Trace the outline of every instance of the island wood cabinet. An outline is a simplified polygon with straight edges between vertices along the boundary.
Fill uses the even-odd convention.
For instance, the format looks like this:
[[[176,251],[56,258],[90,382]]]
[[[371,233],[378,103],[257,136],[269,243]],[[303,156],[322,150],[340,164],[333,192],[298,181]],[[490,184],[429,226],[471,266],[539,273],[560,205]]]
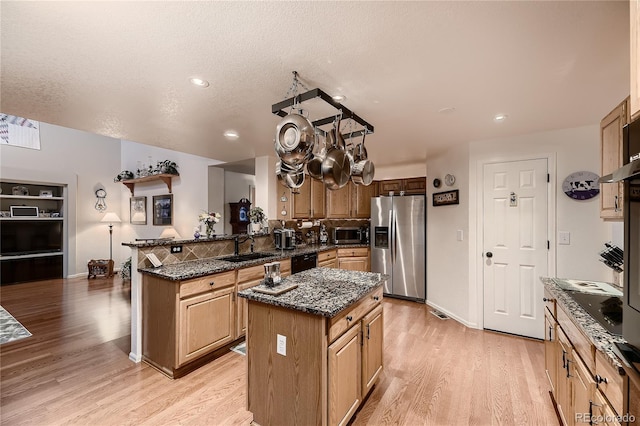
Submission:
[[[623,128],[629,121],[629,97],[613,109],[600,123],[600,133],[601,141],[600,145],[601,165],[601,177],[609,174],[621,167],[624,163],[623,158]],[[623,220],[623,213],[622,209],[623,201],[623,182],[615,183],[604,183],[600,185],[600,217],[604,219],[613,220]]]
[[[194,279],[179,281],[172,281],[149,275],[143,277],[142,297],[143,301],[143,360],[173,378],[178,377],[189,370],[188,365],[194,361],[233,341],[235,337],[235,295],[236,271],[230,271]]]
[[[292,200],[292,218],[297,219],[316,219],[325,218],[326,214],[325,207],[325,187],[323,182],[306,176],[305,182],[300,189],[299,193],[295,194],[291,194]]]
[[[259,285],[264,278],[264,264],[241,269],[238,270],[237,275],[238,286],[237,291],[241,291]],[[237,315],[236,328],[236,338],[246,335],[246,332],[248,317],[247,313],[248,305],[247,300],[238,296],[236,308]],[[289,276],[291,272],[291,259],[286,259],[279,262],[282,264],[280,268],[282,278],[283,277]]]
[[[330,319],[315,315],[249,300],[249,325],[247,338],[249,351],[248,364],[248,410],[254,414],[254,424],[279,424],[345,425],[350,420],[382,372],[383,331],[382,286],[370,292],[343,312]],[[286,336],[286,355],[276,352],[275,335]],[[263,371],[272,371],[266,376]]]
[[[337,250],[338,264],[338,268],[357,271],[370,272],[370,259],[369,248],[364,247],[362,248],[340,248]]]
[[[371,198],[377,196],[377,186],[374,182],[370,186],[357,185],[352,182],[350,182],[342,188],[337,190],[327,190],[327,218],[332,219],[365,218],[370,218],[371,210]]]
[[[562,424],[566,425],[589,424],[589,420],[584,417],[588,413],[607,416],[607,424],[617,425],[616,416],[625,414],[626,410],[623,404],[623,389],[626,389],[627,377],[623,371],[618,371],[604,353],[597,350],[584,334],[572,321],[562,307],[558,306],[552,295],[545,288],[545,299],[547,303],[545,311],[545,367],[556,406]]]

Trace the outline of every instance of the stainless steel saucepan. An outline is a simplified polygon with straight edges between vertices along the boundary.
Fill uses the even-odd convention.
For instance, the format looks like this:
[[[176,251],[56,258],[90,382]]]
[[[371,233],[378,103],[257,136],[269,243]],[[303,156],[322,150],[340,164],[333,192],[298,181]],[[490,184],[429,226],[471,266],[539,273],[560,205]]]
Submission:
[[[282,119],[280,123],[277,125],[275,141],[275,150],[282,161],[288,164],[293,165],[303,164],[311,158],[314,145],[315,132],[312,123],[306,118],[300,114],[292,113]]]
[[[286,164],[279,160],[276,164],[276,169],[275,171],[279,181],[282,185],[295,191],[303,185],[305,177],[304,174],[304,165],[295,166],[291,166]]]
[[[340,134],[339,119],[335,127],[330,131],[333,132],[333,139],[336,141],[334,145],[330,147],[322,163],[322,177],[326,187],[332,190],[340,189],[348,183],[351,176],[351,162],[346,153],[344,147],[344,140]]]
[[[326,138],[323,138],[322,146],[319,141],[320,140],[316,140],[316,144],[315,151],[313,155],[313,158],[308,161],[307,166],[307,171],[309,175],[313,178],[318,180],[322,180],[322,163],[326,155]]]

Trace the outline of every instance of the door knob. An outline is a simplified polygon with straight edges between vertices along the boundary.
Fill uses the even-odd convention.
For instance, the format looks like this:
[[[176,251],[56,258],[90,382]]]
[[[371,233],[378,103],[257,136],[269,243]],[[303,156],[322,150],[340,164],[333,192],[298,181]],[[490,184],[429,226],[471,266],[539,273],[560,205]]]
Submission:
[[[493,255],[492,252],[487,252],[486,255],[487,258],[492,258]]]

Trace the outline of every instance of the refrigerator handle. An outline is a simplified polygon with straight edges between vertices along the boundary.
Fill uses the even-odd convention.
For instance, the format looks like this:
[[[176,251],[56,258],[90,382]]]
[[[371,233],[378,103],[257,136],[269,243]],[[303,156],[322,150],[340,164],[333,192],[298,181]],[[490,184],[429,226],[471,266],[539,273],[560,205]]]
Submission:
[[[393,261],[395,265],[397,254],[397,218],[395,214],[394,213],[393,224],[393,243],[394,247],[393,252],[393,254],[394,252]]]
[[[388,234],[389,232],[388,238],[389,250],[390,248],[391,261],[393,262],[394,258],[394,254],[393,249],[394,249],[393,242],[394,237],[393,228],[393,210],[389,210],[389,215]]]

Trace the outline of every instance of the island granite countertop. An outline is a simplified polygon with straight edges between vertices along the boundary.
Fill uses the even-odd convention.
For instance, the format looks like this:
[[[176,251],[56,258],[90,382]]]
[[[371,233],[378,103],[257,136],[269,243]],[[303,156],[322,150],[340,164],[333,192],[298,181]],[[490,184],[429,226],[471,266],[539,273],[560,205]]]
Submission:
[[[552,278],[546,277],[540,277],[541,280],[547,290],[555,297],[557,302],[579,329],[585,334],[598,350],[605,354],[607,358],[616,369],[621,370],[622,366],[612,349],[614,343],[621,342],[626,342],[622,336],[615,335],[606,330],[588,313],[563,290]]]
[[[311,253],[318,253],[335,249],[344,248],[369,248],[368,244],[354,244],[350,245],[310,245],[300,246],[292,250],[281,250],[275,249],[259,251],[260,253],[269,254],[272,256],[259,259],[249,260],[241,262],[233,262],[225,261],[224,258],[232,254],[219,257],[191,260],[163,266],[138,269],[141,273],[154,276],[165,279],[175,281],[196,278],[212,274],[234,270],[262,264],[268,262],[284,260],[296,255]]]
[[[238,292],[238,296],[251,300],[331,318],[358,301],[365,295],[380,286],[388,279],[388,275],[377,273],[344,270],[330,268],[314,268],[283,278],[279,286],[285,286],[294,283],[299,286],[278,296],[263,294],[252,290],[256,288],[266,288],[264,284]]]

